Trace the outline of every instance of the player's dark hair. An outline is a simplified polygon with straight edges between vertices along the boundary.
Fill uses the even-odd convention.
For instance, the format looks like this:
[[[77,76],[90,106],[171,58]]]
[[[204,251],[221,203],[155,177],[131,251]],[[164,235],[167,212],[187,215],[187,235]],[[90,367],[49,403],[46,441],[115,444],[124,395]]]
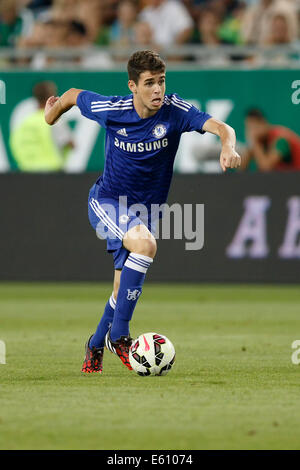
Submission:
[[[255,118],[259,120],[264,120],[265,122],[265,117],[261,110],[257,108],[250,108],[246,113],[246,117],[249,118]]]
[[[128,72],[129,79],[134,81],[137,85],[141,72],[142,73],[146,71],[149,71],[153,73],[165,72],[166,66],[164,62],[156,52],[149,50],[140,51],[133,53],[128,62],[127,68]]]

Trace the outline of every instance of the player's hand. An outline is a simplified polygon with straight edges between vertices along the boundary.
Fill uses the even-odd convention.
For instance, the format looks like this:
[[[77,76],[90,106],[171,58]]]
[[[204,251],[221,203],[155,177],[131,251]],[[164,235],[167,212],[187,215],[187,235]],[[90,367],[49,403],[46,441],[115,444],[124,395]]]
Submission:
[[[52,96],[50,97],[49,97],[46,103],[45,108],[45,113],[46,115],[55,104],[59,99],[59,97],[56,97]]]
[[[59,97],[50,96],[52,97],[49,97],[45,105],[45,108],[44,113],[46,122],[51,125],[55,123],[59,118],[61,114],[60,109],[60,107],[56,108],[54,108],[55,104],[59,101]]]
[[[238,168],[241,164],[241,158],[239,154],[231,147],[222,148],[221,154],[220,157],[220,164],[222,168],[223,171],[225,172],[227,168]]]

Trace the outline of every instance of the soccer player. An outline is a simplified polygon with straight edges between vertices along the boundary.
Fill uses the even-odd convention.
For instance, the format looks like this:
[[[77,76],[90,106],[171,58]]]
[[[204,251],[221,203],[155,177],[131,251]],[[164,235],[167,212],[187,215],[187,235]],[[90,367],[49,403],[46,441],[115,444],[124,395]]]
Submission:
[[[240,157],[235,150],[235,132],[230,126],[197,109],[174,93],[165,95],[165,64],[158,54],[151,51],[140,51],[133,53],[128,62],[128,84],[131,94],[124,96],[105,96],[89,91],[70,89],[60,97],[49,97],[45,107],[45,119],[48,124],[53,125],[61,115],[76,104],[84,116],[97,122],[106,129],[106,159],[104,171],[90,190],[88,208],[90,222],[100,238],[107,238],[107,251],[113,254],[115,271],[114,276],[113,291],[105,307],[104,312],[96,331],[86,343],[86,354],[82,369],[84,373],[102,372],[104,345],[112,352],[119,356],[123,363],[130,369],[129,350],[132,340],[129,333],[129,324],[136,304],[140,296],[147,271],[156,255],[155,224],[158,214],[151,214],[151,207],[161,205],[166,202],[173,171],[173,164],[182,132],[197,131],[202,134],[207,131],[220,137],[222,144],[220,163],[224,172],[228,168],[237,168],[240,164]]]

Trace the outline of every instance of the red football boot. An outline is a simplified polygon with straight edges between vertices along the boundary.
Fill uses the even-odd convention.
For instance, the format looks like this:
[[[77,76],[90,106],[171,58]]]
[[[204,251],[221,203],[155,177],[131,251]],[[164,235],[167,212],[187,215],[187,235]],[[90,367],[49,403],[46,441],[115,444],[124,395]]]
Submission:
[[[105,344],[108,350],[117,355],[121,360],[126,367],[130,370],[132,370],[129,359],[129,350],[131,345],[133,341],[131,337],[129,336],[121,336],[118,340],[114,341],[111,340],[110,335],[110,331],[107,332],[105,339]]]
[[[86,354],[82,367],[81,372],[88,373],[102,373],[103,369],[103,361],[104,347],[100,348],[93,347],[91,348],[89,347],[89,343],[92,337],[92,335],[87,342],[85,347],[86,349]]]

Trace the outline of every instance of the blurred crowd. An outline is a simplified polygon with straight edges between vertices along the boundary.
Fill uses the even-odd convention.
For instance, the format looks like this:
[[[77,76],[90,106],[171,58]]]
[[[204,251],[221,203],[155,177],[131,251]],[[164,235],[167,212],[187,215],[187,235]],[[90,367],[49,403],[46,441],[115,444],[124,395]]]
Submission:
[[[256,45],[263,46],[292,44],[298,42],[300,35],[300,0],[0,0],[0,47],[13,47],[21,50],[34,48],[38,51],[31,64],[35,68],[43,67],[46,60],[42,50],[46,48],[56,49],[79,48],[86,49],[86,46],[111,46],[117,48],[123,46],[140,48],[146,46],[159,51],[181,44],[194,44],[216,46],[221,44],[238,45]],[[100,58],[92,55],[85,58],[86,66],[109,65],[109,55],[102,54]]]

